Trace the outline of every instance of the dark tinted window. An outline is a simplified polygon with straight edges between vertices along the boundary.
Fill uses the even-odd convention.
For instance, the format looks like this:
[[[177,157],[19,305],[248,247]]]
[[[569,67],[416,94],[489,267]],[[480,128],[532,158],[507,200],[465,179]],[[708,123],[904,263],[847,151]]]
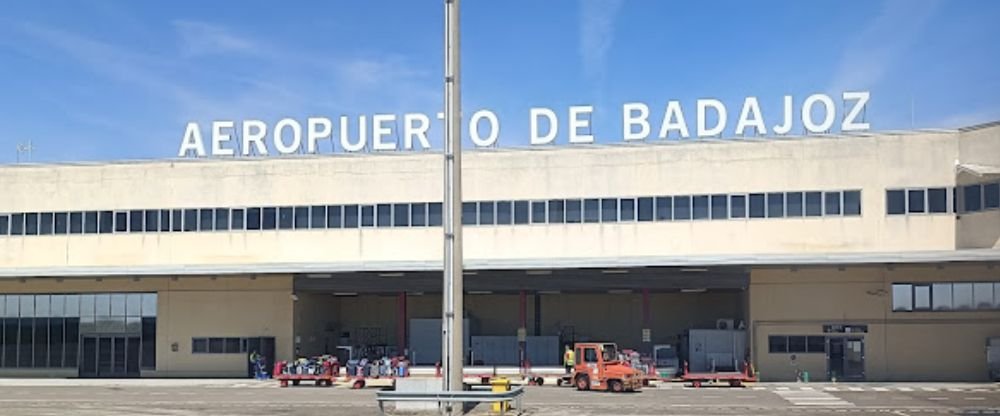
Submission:
[[[11,235],[24,235],[24,214],[11,214]],[[81,232],[82,228],[82,219],[78,221],[79,226],[76,232],[77,233]],[[79,215],[79,213],[73,213]]]
[[[274,207],[266,207],[261,209],[261,220],[262,226],[260,227],[264,230],[274,230],[277,228],[278,216],[278,209]]]
[[[661,197],[655,197],[656,211],[656,217],[655,217],[657,221],[668,221],[672,220],[672,198],[668,196]]]
[[[360,224],[360,218],[359,213],[360,209],[358,205],[348,205],[343,207],[343,224],[344,228],[358,228]],[[440,205],[438,208],[438,215],[440,218]]]
[[[546,220],[546,201],[531,201],[531,223],[544,223]]]
[[[170,223],[171,217],[170,210],[159,210],[159,231],[164,232],[170,232]],[[241,223],[242,227],[242,220]]]
[[[613,198],[606,198],[601,200],[601,222],[618,222],[618,200]]]
[[[709,217],[709,197],[705,195],[692,196],[692,219],[705,219]]]
[[[650,197],[643,198],[638,198],[638,210],[637,217],[638,221],[652,221],[654,217],[654,199]]]
[[[924,190],[909,190],[907,200],[908,202],[907,209],[909,213],[922,213],[926,211],[925,206],[925,194]]]
[[[944,188],[931,188],[927,190],[928,202],[928,212],[933,213],[943,213],[947,212],[947,190]]]
[[[789,192],[785,194],[786,204],[786,216],[791,217],[801,217],[804,213],[804,194],[801,192]]]
[[[496,221],[495,214],[495,201],[480,201],[478,204],[478,223],[482,225],[494,225]]]
[[[565,202],[566,216],[566,223],[578,223],[582,222],[582,211],[583,209],[581,200],[568,200]]]
[[[25,235],[38,235],[38,213],[26,213],[25,216]]]
[[[5,214],[0,214],[0,236],[8,235],[9,233],[9,218],[10,217]]]
[[[84,213],[84,232],[88,234],[92,234],[97,233],[98,229],[98,212],[93,211],[89,211]]]
[[[83,232],[83,213],[79,212],[70,213],[70,233],[78,234]],[[14,234],[14,223],[12,223],[12,234]],[[15,215],[12,219],[16,217]]]
[[[192,341],[192,353],[208,353],[208,340],[204,338],[193,338]]]
[[[806,336],[788,336],[788,353],[803,353],[807,351],[806,346]]]
[[[183,231],[188,232],[197,231],[198,218],[198,214],[197,210],[193,209],[185,209],[183,212],[184,217],[183,220]]]
[[[887,215],[897,215],[906,214],[905,206],[906,200],[905,191],[901,190],[888,190],[886,193],[886,197]]]
[[[53,233],[54,225],[54,218],[53,213],[41,213],[39,219],[39,234],[44,235],[48,235]]]
[[[788,353],[788,338],[785,336],[769,336],[768,339],[769,349],[769,353]]]
[[[476,202],[463,202],[461,216],[463,225],[476,225],[477,223],[478,210]]]
[[[597,199],[584,199],[584,222],[589,223],[594,223],[599,222],[600,218],[600,201]]]
[[[159,210],[145,210],[144,213],[144,230],[147,232],[154,232],[158,231],[159,227]]]
[[[673,199],[673,218],[676,220],[687,220],[691,219],[691,196],[674,196]]]
[[[529,201],[514,201],[514,224],[528,224],[530,219],[529,212]]]
[[[215,214],[214,209],[208,208],[199,209],[199,230],[204,231],[212,231],[216,228],[214,226],[214,222]]]
[[[64,212],[60,212],[55,214],[54,221],[54,234],[66,234],[68,231],[68,213]],[[0,235],[6,234],[5,227],[2,229],[0,229]],[[0,221],[3,221],[3,218],[0,218]]]
[[[310,228],[319,229],[326,228],[327,212],[326,206],[319,205],[321,206],[314,206],[310,207]]]
[[[309,207],[299,206],[294,208],[294,229],[309,229],[309,224],[310,218]]]
[[[711,219],[728,219],[728,204],[727,195],[712,195],[710,199],[711,199]]]
[[[818,192],[807,192],[805,195],[805,212],[806,216],[822,216],[822,193]]]
[[[365,205],[360,208],[361,212],[360,217],[361,221],[360,225],[363,227],[369,227],[374,226],[374,206],[369,205]]]
[[[258,230],[262,229],[262,210],[259,208],[248,208],[246,211],[246,222],[248,230]]]
[[[841,192],[824,192],[825,211],[825,215],[841,215]]]
[[[244,209],[232,209],[230,217],[231,217],[230,225],[232,230],[243,230],[245,227],[245,213]]]
[[[861,216],[861,191],[844,191],[843,196],[844,203],[843,210],[843,214],[847,216]]]
[[[410,204],[411,224],[413,226],[427,226],[427,214],[426,212],[427,208],[427,203]]]
[[[821,353],[825,352],[825,337],[821,336],[807,336],[807,344],[806,348],[807,352],[812,353]]]
[[[144,230],[144,215],[143,211],[137,210],[133,210],[128,212],[129,218],[129,232],[140,232]],[[103,225],[104,221],[102,221],[102,229]],[[104,214],[102,211],[102,218]]]
[[[392,209],[390,204],[378,204],[376,207],[377,216],[376,217],[377,221],[376,225],[379,227],[388,227],[392,225],[391,218],[392,220]]]
[[[964,207],[966,212],[971,212],[980,211],[982,208],[982,197],[981,199],[982,189],[981,185],[971,185],[963,187]]]
[[[620,199],[620,221],[635,221],[635,199],[630,198],[626,199]]]
[[[987,209],[1000,207],[1000,184],[995,183],[984,185],[983,189],[984,195],[984,207]]]
[[[177,232],[182,231],[183,217],[183,210],[171,210],[171,231]]]
[[[225,208],[215,208],[215,230],[230,230],[230,225],[229,221],[230,217],[229,209]],[[149,227],[148,218],[147,220],[147,228]]]
[[[565,200],[549,200],[548,203],[548,223],[565,223]]]
[[[513,216],[512,215],[512,201],[498,201],[496,204],[496,224],[511,224]]]
[[[749,194],[749,218],[765,218],[765,194]]]
[[[338,205],[334,206],[327,206],[327,228],[342,228],[344,225],[344,207]]]
[[[731,218],[746,218],[746,195],[732,195],[730,198],[730,212]]]
[[[442,204],[436,202],[428,204],[428,226],[442,226]]]
[[[280,207],[278,210],[278,225],[279,229],[292,229],[294,226],[294,211],[293,207]]]
[[[393,204],[393,225],[399,227],[404,227],[410,225],[410,204]]]
[[[779,218],[784,217],[784,193],[767,193],[767,218]]]

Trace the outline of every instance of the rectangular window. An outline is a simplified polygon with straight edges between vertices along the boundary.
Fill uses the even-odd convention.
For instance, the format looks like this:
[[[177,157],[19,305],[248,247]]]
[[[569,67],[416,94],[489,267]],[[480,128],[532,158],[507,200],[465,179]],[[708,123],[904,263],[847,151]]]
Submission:
[[[24,235],[24,214],[11,214],[11,230],[10,235]],[[79,223],[80,224],[79,230],[82,230],[82,218]],[[79,216],[81,213],[73,213]],[[76,231],[76,233],[80,233],[82,231]]]
[[[53,213],[41,213],[39,221],[39,235],[48,235],[53,234],[54,222]]]
[[[806,343],[806,336],[788,336],[788,353],[803,353],[807,352]]]
[[[918,311],[925,311],[931,309],[931,285],[913,285],[913,291],[914,301],[913,306],[913,310]]]
[[[442,203],[434,202],[428,205],[428,226],[442,226]]]
[[[711,219],[715,220],[718,219],[728,219],[728,196],[724,194],[719,194],[710,196],[711,212]]]
[[[766,213],[765,194],[749,194],[749,218],[764,218]]]
[[[769,353],[788,353],[788,336],[769,336],[768,339],[769,349]]]
[[[98,232],[98,212],[94,211],[84,212],[84,233],[89,234],[94,234]]]
[[[599,222],[600,216],[600,200],[596,199],[584,199],[584,223],[594,223]]]
[[[376,204],[376,227],[388,227],[392,225],[392,209],[390,204]]]
[[[861,191],[843,191],[843,215],[848,216],[861,216]]]
[[[224,231],[230,229],[230,213],[228,208],[215,208],[214,211],[214,222],[215,230]],[[149,225],[147,222],[147,228]]]
[[[582,219],[582,214],[583,209],[582,205],[582,201],[577,199],[578,200],[566,200],[565,204],[566,212],[566,223],[581,223],[583,218]]]
[[[277,229],[278,221],[278,208],[274,207],[266,207],[261,209],[261,214],[262,230],[273,230]]]
[[[535,224],[544,223],[546,220],[546,205],[545,201],[531,201],[531,222]]]
[[[901,190],[886,190],[886,199],[887,215],[901,215],[906,213],[906,198],[905,191]]]
[[[984,283],[973,283],[973,307],[976,309],[993,309],[994,293],[994,283],[986,282]]]
[[[54,222],[54,233],[62,235],[68,233],[68,213],[64,212],[55,213]],[[0,235],[3,235],[7,233],[7,227],[3,226],[3,224],[0,224]],[[0,222],[7,218],[3,216],[0,216]]]
[[[643,222],[648,221],[652,221],[654,217],[654,199],[650,197],[646,197],[642,198],[638,198],[638,205],[637,220]]]
[[[561,200],[548,200],[548,223],[565,223],[565,201]]]
[[[427,212],[426,214],[427,207],[427,203],[415,203],[410,205],[411,225],[417,227],[422,227],[427,225]]]
[[[169,232],[171,229],[171,215],[170,210],[164,210],[159,210],[159,231],[164,232]]]
[[[614,198],[605,198],[601,200],[601,222],[618,222],[618,200]]]
[[[627,221],[635,221],[635,199],[631,198],[624,198],[619,201],[620,207],[620,220],[624,222]]]
[[[249,230],[258,230],[262,229],[262,212],[261,208],[248,208],[246,211],[246,228]]]
[[[691,196],[673,196],[673,218],[676,220],[691,220]]]
[[[784,193],[768,193],[766,197],[767,199],[767,218],[780,218],[784,217]]]
[[[128,232],[133,233],[137,233],[142,232],[143,228],[143,220],[145,219],[145,215],[140,211],[138,210],[128,211]]]
[[[673,217],[672,206],[672,198],[668,196],[661,196],[655,198],[656,209],[656,213],[655,217],[657,221],[671,221]]]
[[[807,339],[806,352],[811,353],[825,353],[826,338],[822,336],[808,336]]]
[[[692,197],[692,218],[697,220],[700,219],[705,219],[709,217],[709,197],[706,195],[698,195]]]
[[[278,207],[278,228],[282,230],[294,229],[294,207]]]
[[[958,310],[969,310],[973,309],[973,285],[970,283],[954,283],[952,288],[953,300],[953,309]]]
[[[528,224],[530,221],[530,216],[529,201],[514,201],[514,224]]]
[[[115,212],[115,233],[123,233],[128,232],[128,212],[120,211]]]
[[[233,337],[229,337],[224,339],[224,353],[241,353],[240,346],[240,338]]]
[[[294,225],[293,225],[295,229],[309,229],[309,224],[310,218],[309,207],[305,206],[298,206],[293,208]]]
[[[479,210],[479,224],[484,225],[494,225],[496,221],[495,214],[495,203],[492,201],[481,201],[478,208]]]
[[[476,202],[462,202],[462,211],[461,215],[462,221],[462,225],[476,225],[478,221],[478,210]]]
[[[38,235],[38,213],[26,213],[25,216],[25,235]]]
[[[503,225],[508,225],[512,223],[513,217],[513,212],[512,201],[498,201],[496,204],[496,223]]]
[[[208,338],[208,352],[210,353],[217,354],[224,353],[224,338]]]
[[[185,209],[183,212],[184,216],[183,231],[186,232],[193,232],[198,230],[198,210],[194,209]]]
[[[923,213],[926,211],[925,202],[925,190],[919,189],[907,190],[907,213]]]
[[[198,210],[199,212],[199,231],[212,231],[215,229],[214,224],[214,217],[215,219],[214,209],[208,208],[203,208]]]
[[[156,317],[143,317],[141,320],[141,339],[140,368],[156,370]]]
[[[362,212],[365,210],[361,207],[356,205],[344,206],[344,228],[357,228],[365,223],[362,219]],[[371,213],[369,213],[368,224],[372,223]],[[367,205],[368,210],[373,210],[373,207]]]
[[[805,194],[806,208],[806,216],[822,216],[822,192],[808,192]]]
[[[1000,208],[1000,183],[991,183],[983,186],[984,200],[984,208],[987,209]]]
[[[145,225],[144,230],[147,232],[154,232],[158,231],[159,227],[159,222],[158,224],[159,216],[159,210],[147,210],[143,212],[145,217],[144,221]]]
[[[747,218],[746,205],[746,195],[730,195],[730,212],[731,218]]]
[[[327,228],[340,228],[344,227],[344,207],[338,205],[334,206],[327,206]]]
[[[171,231],[175,232],[179,232],[183,230],[183,210],[171,210]]]
[[[928,212],[933,213],[947,213],[947,190],[944,188],[931,188],[927,190],[928,208]]]
[[[913,310],[913,289],[911,284],[892,284],[892,310],[895,312],[908,312]]]
[[[945,311],[952,310],[953,306],[952,295],[952,286],[950,283],[932,284],[932,305],[934,311]]]
[[[208,339],[202,338],[192,338],[192,353],[208,353]]]
[[[786,217],[801,217],[804,213],[804,194],[801,192],[789,192],[785,194],[786,210]]]
[[[310,228],[315,229],[323,229],[328,227],[326,225],[327,221],[327,207],[322,205],[318,206],[314,206],[310,207]]]
[[[9,234],[9,218],[6,214],[2,214],[1,216],[0,214],[0,236],[4,236]]]
[[[982,185],[969,185],[963,187],[964,211],[967,212],[974,212],[982,210]]]
[[[841,193],[836,191],[832,192],[824,192],[825,206],[825,215],[841,215]]]
[[[393,226],[398,227],[405,227],[410,225],[410,204],[393,204]]]

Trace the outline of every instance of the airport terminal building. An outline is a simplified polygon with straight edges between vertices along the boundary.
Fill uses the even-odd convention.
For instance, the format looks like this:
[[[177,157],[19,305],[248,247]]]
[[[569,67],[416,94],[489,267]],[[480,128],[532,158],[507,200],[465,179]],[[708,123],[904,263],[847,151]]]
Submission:
[[[754,139],[664,141],[639,144],[556,146],[520,149],[477,149],[463,154],[467,361],[476,364],[517,365],[519,340],[526,342],[534,365],[559,365],[561,346],[576,341],[608,341],[647,353],[659,345],[675,345],[683,354],[688,330],[722,328],[745,332],[745,355],[767,380],[791,380],[803,369],[814,379],[883,381],[987,380],[987,340],[1000,336],[1000,123],[958,129]],[[439,358],[441,290],[443,164],[439,152],[316,155],[274,158],[188,159],[106,163],[0,165],[0,376],[119,377],[245,376],[249,350],[279,359],[326,353],[361,355],[405,354],[419,365],[431,365]]]

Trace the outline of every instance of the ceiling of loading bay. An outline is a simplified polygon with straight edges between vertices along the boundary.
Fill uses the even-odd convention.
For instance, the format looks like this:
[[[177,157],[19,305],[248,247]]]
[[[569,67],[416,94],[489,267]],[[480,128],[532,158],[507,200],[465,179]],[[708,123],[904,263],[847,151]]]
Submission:
[[[514,270],[485,270],[467,271],[464,275],[464,287],[466,292],[504,292],[515,293],[521,290],[534,291],[558,291],[564,293],[600,293],[629,290],[638,292],[644,289],[659,292],[667,291],[746,290],[748,283],[748,271],[742,267],[683,268],[670,267],[652,268],[594,269]],[[294,284],[296,292],[356,293],[442,292],[442,272],[415,272],[320,273],[297,275]]]

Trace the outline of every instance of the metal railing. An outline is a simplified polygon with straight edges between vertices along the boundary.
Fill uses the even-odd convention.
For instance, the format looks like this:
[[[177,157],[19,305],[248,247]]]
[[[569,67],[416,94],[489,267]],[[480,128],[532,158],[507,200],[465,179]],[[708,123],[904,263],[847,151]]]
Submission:
[[[514,408],[519,414],[522,409],[522,397],[524,393],[524,386],[519,386],[509,391],[503,392],[469,391],[410,392],[388,391],[377,391],[376,396],[380,415],[385,415],[384,408],[384,402],[400,402],[404,401],[415,402],[437,402],[439,406],[443,403],[492,403],[514,401]],[[501,406],[501,414],[505,414],[507,406]]]

